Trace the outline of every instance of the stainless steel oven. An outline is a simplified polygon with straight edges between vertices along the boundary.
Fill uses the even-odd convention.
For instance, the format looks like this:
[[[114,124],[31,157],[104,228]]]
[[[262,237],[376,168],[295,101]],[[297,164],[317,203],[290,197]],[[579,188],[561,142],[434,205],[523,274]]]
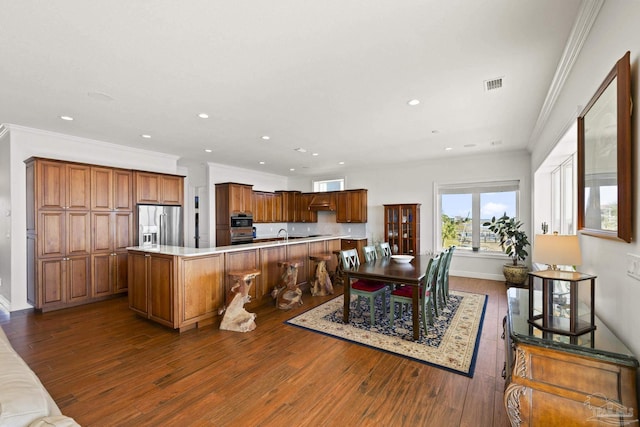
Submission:
[[[236,214],[231,216],[231,224],[230,228],[231,238],[231,244],[234,245],[240,244],[253,243],[253,217],[249,214]]]

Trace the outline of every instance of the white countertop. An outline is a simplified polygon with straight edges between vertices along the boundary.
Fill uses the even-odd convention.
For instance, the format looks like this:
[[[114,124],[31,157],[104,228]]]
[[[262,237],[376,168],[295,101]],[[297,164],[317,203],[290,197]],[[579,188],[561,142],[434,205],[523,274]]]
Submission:
[[[127,247],[128,250],[167,255],[188,257],[193,256],[200,256],[255,249],[283,245],[287,245],[311,242],[337,239],[352,238],[356,238],[348,235],[345,236],[340,235],[336,236],[322,236],[292,239],[287,241],[282,240],[265,242],[236,245],[208,248],[197,248],[159,245],[139,246]]]

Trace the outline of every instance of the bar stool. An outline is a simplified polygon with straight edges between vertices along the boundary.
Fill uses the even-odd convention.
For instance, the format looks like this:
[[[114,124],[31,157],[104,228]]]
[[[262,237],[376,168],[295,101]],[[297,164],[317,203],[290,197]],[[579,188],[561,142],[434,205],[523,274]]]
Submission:
[[[334,285],[344,285],[344,276],[342,260],[341,254],[341,250],[334,250],[333,253],[337,257],[337,261],[336,268],[334,273],[333,282]]]
[[[225,330],[241,332],[253,331],[256,327],[255,319],[257,314],[247,312],[244,308],[244,304],[249,302],[251,298],[249,294],[249,290],[256,276],[260,274],[260,270],[254,269],[230,271],[227,273],[232,284],[227,290],[226,297],[226,307],[224,315],[220,325],[220,330]]]
[[[323,296],[335,293],[334,292],[332,283],[326,268],[326,261],[331,260],[333,254],[325,253],[320,253],[322,254],[309,255],[309,259],[314,262],[316,262],[315,277],[311,289],[312,296]]]
[[[297,283],[298,269],[298,263],[293,263],[286,261],[282,262],[278,262],[278,266],[282,268],[282,272],[280,280],[272,292],[272,296],[276,301],[276,306],[280,309],[287,310],[293,308],[294,306],[303,304],[302,297],[302,291]]]

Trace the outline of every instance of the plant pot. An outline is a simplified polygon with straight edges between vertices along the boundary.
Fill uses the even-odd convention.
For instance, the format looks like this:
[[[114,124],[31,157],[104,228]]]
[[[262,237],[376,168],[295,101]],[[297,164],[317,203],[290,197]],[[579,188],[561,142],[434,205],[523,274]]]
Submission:
[[[511,263],[503,265],[503,273],[505,277],[506,282],[508,286],[523,286],[527,280],[529,270],[528,266],[524,265],[514,265]]]

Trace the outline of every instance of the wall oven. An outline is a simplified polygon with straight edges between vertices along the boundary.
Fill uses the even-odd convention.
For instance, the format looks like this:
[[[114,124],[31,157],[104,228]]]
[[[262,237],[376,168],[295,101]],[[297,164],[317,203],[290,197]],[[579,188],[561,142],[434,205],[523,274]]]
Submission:
[[[231,244],[234,245],[240,244],[253,243],[253,217],[249,214],[235,214],[231,216],[230,222]]]

